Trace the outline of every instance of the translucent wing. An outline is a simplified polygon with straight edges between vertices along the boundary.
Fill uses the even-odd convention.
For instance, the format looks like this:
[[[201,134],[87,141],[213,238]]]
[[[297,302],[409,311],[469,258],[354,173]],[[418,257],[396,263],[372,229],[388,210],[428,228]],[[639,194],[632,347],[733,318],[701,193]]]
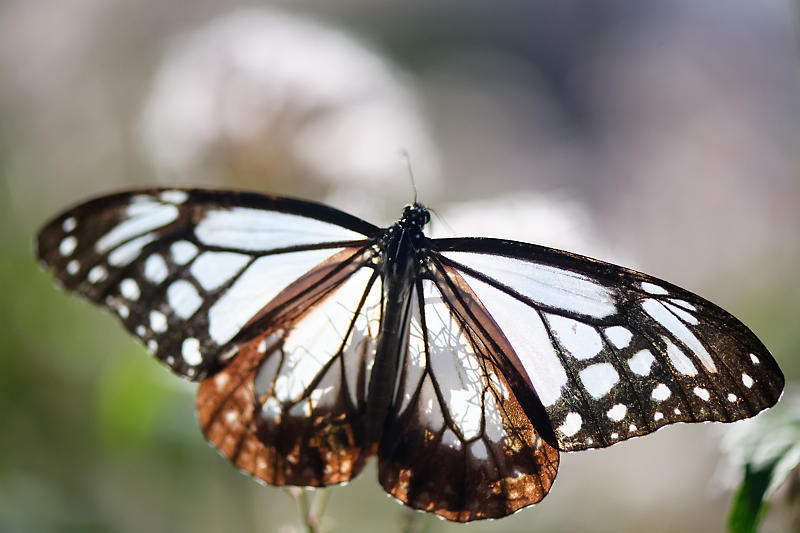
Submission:
[[[366,394],[383,308],[380,278],[372,268],[365,267],[352,273],[343,273],[326,288],[319,287],[297,304],[294,312],[282,313],[273,320],[271,328],[240,349],[237,357],[221,371],[200,384],[197,400],[199,422],[208,440],[241,469],[273,485],[323,486],[347,481],[358,473],[376,447],[367,440],[366,417]],[[302,287],[289,287],[286,292],[298,292]],[[297,281],[300,286],[309,286],[305,281]],[[312,273],[308,279],[319,278]]]
[[[541,500],[550,489],[558,469],[558,452],[538,434],[523,405],[534,399],[530,391],[518,386],[518,375],[503,367],[490,334],[475,325],[475,315],[486,318],[479,310],[467,311],[467,307],[446,282],[437,278],[418,280],[411,302],[408,345],[400,374],[394,403],[385,425],[379,448],[379,478],[385,490],[406,504],[458,521],[501,517]]]
[[[58,216],[40,232],[37,243],[38,256],[64,287],[113,311],[125,326],[176,373],[198,381],[220,369],[235,354],[239,346],[262,332],[255,327],[246,328],[258,317],[261,325],[269,322],[268,305],[293,280],[325,264],[333,270],[363,259],[363,251],[379,231],[372,225],[337,210],[314,203],[254,194],[198,190],[155,189],[120,193],[91,200]]]
[[[742,323],[712,303],[671,284],[640,273],[573,254],[527,244],[489,239],[444,239],[433,241],[437,252],[431,255],[439,269],[454,269],[480,301],[509,344],[503,350],[513,368],[522,376],[545,410],[556,435],[550,442],[565,451],[608,446],[622,440],[652,432],[674,422],[731,421],[747,418],[774,404],[783,390],[784,377],[767,349]]]

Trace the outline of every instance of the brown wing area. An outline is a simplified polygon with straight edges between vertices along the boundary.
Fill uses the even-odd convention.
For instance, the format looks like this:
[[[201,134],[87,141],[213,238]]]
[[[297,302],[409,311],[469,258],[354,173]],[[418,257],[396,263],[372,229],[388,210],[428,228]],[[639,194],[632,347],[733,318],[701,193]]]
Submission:
[[[544,498],[556,477],[559,460],[558,452],[542,438],[522,406],[515,390],[514,372],[503,369],[497,361],[495,344],[474,323],[474,316],[467,318],[467,311],[448,288],[442,289],[430,279],[417,283],[411,309],[408,349],[403,363],[395,401],[386,423],[379,447],[380,468],[379,477],[384,489],[399,500],[415,508],[435,513],[450,520],[464,522],[479,519],[503,517]]]
[[[372,268],[365,267],[293,316],[278,329],[263,334],[241,347],[238,354],[225,369],[200,384],[197,400],[198,418],[206,438],[239,468],[272,485],[324,486],[347,481],[359,473],[377,445],[366,441],[365,415],[366,389],[380,323],[382,306],[380,285]]]

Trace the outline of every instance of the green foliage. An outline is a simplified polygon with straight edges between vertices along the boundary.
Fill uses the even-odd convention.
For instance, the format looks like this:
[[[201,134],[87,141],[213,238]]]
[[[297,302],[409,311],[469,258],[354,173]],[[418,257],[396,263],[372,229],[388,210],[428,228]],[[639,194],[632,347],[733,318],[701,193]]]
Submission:
[[[767,511],[770,498],[778,487],[782,485],[792,471],[800,466],[800,409],[797,401],[788,400],[784,398],[780,405],[769,411],[762,414],[728,442],[727,447],[734,460],[744,467],[744,478],[734,498],[728,519],[728,530],[732,533],[751,533],[757,531],[759,523]]]

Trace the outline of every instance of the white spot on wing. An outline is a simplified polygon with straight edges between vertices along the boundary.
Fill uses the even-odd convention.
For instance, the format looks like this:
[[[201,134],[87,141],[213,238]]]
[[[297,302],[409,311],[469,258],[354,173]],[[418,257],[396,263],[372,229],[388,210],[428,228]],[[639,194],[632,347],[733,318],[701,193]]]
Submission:
[[[422,426],[433,431],[439,431],[444,423],[435,390],[431,382],[430,377],[426,375],[419,393],[417,405],[419,419]]]
[[[281,417],[281,406],[277,399],[271,396],[270,395],[264,403],[262,407],[262,412],[261,414],[264,419],[271,421],[275,423],[279,422]]]
[[[670,299],[669,301],[673,304],[677,306],[681,307],[689,311],[695,312],[698,310],[695,306],[688,302],[684,300],[676,299]]]
[[[748,388],[752,387],[754,383],[754,381],[751,376],[745,373],[742,373],[742,381],[744,385]]]
[[[70,235],[64,238],[60,243],[58,248],[61,255],[65,257],[69,256],[73,253],[77,246],[77,240],[75,236]]]
[[[598,399],[606,395],[619,380],[619,375],[610,363],[599,363],[590,366],[581,371],[579,375],[584,386],[593,398]]]
[[[634,354],[628,361],[628,366],[630,367],[631,371],[638,375],[643,376],[649,375],[653,363],[655,359],[651,352],[647,349],[643,349]]]
[[[565,418],[563,423],[557,428],[559,432],[567,437],[571,437],[575,435],[580,429],[582,425],[582,419],[579,414],[574,412],[569,412]]]
[[[157,333],[164,333],[167,328],[167,320],[166,316],[162,313],[154,310],[149,314],[150,329]]]
[[[94,284],[98,283],[107,279],[108,274],[105,268],[100,265],[96,265],[90,269],[87,275],[87,279],[89,283]]]
[[[564,348],[573,356],[578,359],[588,359],[597,355],[603,349],[603,344],[602,339],[597,331],[591,326],[575,320],[557,315],[553,315],[547,314],[547,319],[556,336]]]
[[[675,368],[679,373],[692,376],[697,375],[697,369],[689,358],[675,345],[671,342],[665,339],[667,346],[667,355],[672,362]]]
[[[582,315],[586,315],[596,318],[602,318],[616,313],[615,296],[613,291],[585,276],[572,271],[533,262],[493,255],[468,252],[443,252],[442,255],[488,276],[537,303]]]
[[[113,250],[108,256],[108,263],[113,266],[119,267],[128,265],[139,256],[144,246],[155,240],[155,235],[151,233],[134,239],[123,244]]]
[[[456,450],[460,450],[462,446],[460,440],[455,433],[448,428],[444,432],[442,435],[441,441],[443,445]]]
[[[170,246],[170,250],[174,262],[180,265],[185,265],[197,255],[199,249],[194,244],[188,241],[183,240],[181,241],[177,241]]]
[[[124,278],[120,283],[120,292],[124,298],[129,299],[127,300],[135,301],[139,299],[141,293],[138,285],[134,279],[128,278]]]
[[[72,231],[76,228],[77,224],[75,217],[67,217],[62,223],[62,227],[63,231],[68,233]]]
[[[699,387],[695,387],[693,390],[694,394],[704,401],[708,401],[710,398],[710,393],[707,389]]]
[[[134,202],[126,208],[128,217],[99,239],[94,246],[96,253],[102,254],[123,243],[138,236],[162,227],[177,219],[179,213],[177,208],[173,205],[159,203],[148,197],[144,196],[134,200]]]
[[[181,349],[181,355],[186,363],[193,366],[200,364],[202,361],[202,356],[200,352],[200,344],[198,339],[189,337],[183,341]]]
[[[664,384],[660,383],[653,390],[651,395],[652,399],[659,401],[664,401],[671,396],[671,392],[669,388]]]
[[[663,413],[659,412],[655,412],[653,417],[655,421],[659,421],[663,419],[664,419],[664,417]]]
[[[622,326],[613,326],[605,329],[605,333],[609,340],[616,348],[621,349],[626,348],[629,344],[633,336],[630,330]]]
[[[691,325],[697,325],[699,322],[696,317],[687,311],[679,307],[668,302],[662,302],[663,305],[685,322]]]
[[[470,451],[473,457],[479,461],[487,460],[488,456],[487,450],[483,441],[477,440],[470,445]]]
[[[144,268],[144,275],[147,280],[156,285],[161,283],[168,277],[168,268],[166,262],[162,256],[156,253],[154,253],[147,257]]]
[[[667,295],[668,291],[662,287],[653,283],[649,282],[642,282],[641,285],[642,289],[647,292],[654,295]]]
[[[607,415],[610,419],[618,422],[624,419],[627,413],[627,407],[623,404],[615,404],[612,408],[607,411]]]
[[[200,242],[206,245],[257,251],[263,251],[325,242],[351,241],[364,239],[365,236],[336,225],[297,215],[249,208],[235,207],[234,208],[209,211],[196,227],[195,233]]]
[[[73,259],[67,263],[66,268],[67,273],[71,275],[74,275],[78,273],[80,269],[80,263],[76,260]]]
[[[729,393],[727,396],[728,401],[732,403],[737,401],[738,397],[734,394],[733,393]]]
[[[704,346],[695,335],[662,304],[656,300],[652,299],[647,299],[641,304],[646,313],[648,314],[677,338],[691,350],[692,350],[706,369],[710,372],[716,372],[717,370],[715,363]]]
[[[753,364],[757,365],[760,363],[760,359],[755,355],[756,354],[750,353],[750,358],[753,363]]]
[[[203,301],[196,289],[191,283],[185,280],[177,280],[168,286],[167,291],[167,300],[174,313],[183,319],[189,319],[200,307]]]
[[[226,283],[246,265],[252,259],[249,255],[227,252],[204,252],[193,262],[190,268],[190,272],[205,291],[212,291],[220,287]]]
[[[175,204],[181,204],[185,202],[188,198],[188,193],[184,191],[178,190],[168,190],[160,192],[159,199],[165,202]]]
[[[118,314],[121,318],[126,319],[129,317],[130,311],[127,305],[121,304],[119,304],[116,308],[116,310]]]

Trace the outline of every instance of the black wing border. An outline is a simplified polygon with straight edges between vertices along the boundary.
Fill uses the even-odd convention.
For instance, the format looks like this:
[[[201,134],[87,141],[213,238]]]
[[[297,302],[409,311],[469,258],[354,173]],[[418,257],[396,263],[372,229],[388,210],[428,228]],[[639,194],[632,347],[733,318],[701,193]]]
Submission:
[[[61,223],[66,217],[87,211],[93,211],[111,208],[136,195],[149,195],[157,198],[159,194],[170,191],[179,191],[188,194],[192,203],[205,203],[221,208],[243,207],[292,214],[327,222],[361,234],[368,238],[375,238],[380,236],[383,230],[379,227],[351,214],[322,203],[286,196],[274,195],[248,190],[205,188],[178,186],[157,186],[119,189],[107,192],[100,192],[60,210],[58,215],[51,218],[41,226],[40,235],[53,225]]]

